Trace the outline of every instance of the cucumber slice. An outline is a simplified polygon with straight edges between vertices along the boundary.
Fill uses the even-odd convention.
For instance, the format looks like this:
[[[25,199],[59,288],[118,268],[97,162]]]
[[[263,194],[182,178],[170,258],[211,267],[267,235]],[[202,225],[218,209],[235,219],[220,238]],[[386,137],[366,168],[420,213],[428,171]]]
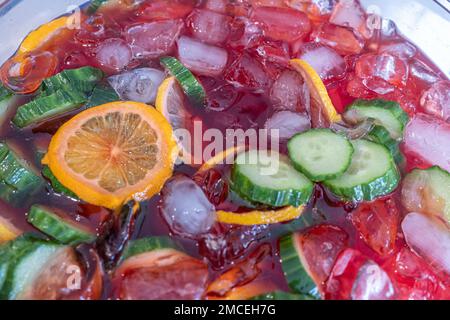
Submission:
[[[28,246],[25,243],[25,247],[19,252],[13,253],[13,257],[8,265],[5,279],[1,290],[0,291],[0,298],[12,300],[17,299],[24,290],[33,283],[42,271],[46,264],[60,253],[67,248],[67,247],[47,242],[39,241],[37,242],[30,242]]]
[[[387,129],[394,140],[402,140],[404,128],[405,127],[409,119],[408,115],[403,110],[397,102],[384,100],[378,99],[380,100],[357,100],[347,108],[347,110],[344,115],[345,120],[352,123],[359,123],[369,118],[373,118],[376,122],[376,124],[383,126]]]
[[[77,200],[79,199],[77,195],[67,188],[61,184],[54,174],[53,174],[48,166],[43,166],[42,171],[42,175],[49,180],[53,190],[57,193],[64,195],[73,199]]]
[[[154,237],[144,238],[136,240],[130,241],[127,245],[122,255],[120,260],[122,261],[134,256],[147,252],[162,249],[179,249],[175,242],[168,237],[160,236],[162,237]]]
[[[51,118],[55,117],[74,110],[86,103],[87,99],[85,95],[75,90],[61,90],[47,96],[39,97],[28,103],[19,107],[12,121],[18,128],[23,128],[32,124],[47,120]]]
[[[287,157],[274,151],[262,151],[252,150],[238,155],[232,170],[232,182],[231,186],[234,191],[244,198],[251,201],[275,207],[281,207],[289,205],[295,206],[299,206],[307,203],[312,195],[314,184],[294,168]]]
[[[6,202],[15,207],[19,204],[21,199],[15,189],[9,186],[2,182],[0,182],[0,199],[1,199]]]
[[[328,129],[313,129],[295,136],[289,141],[288,146],[289,155],[293,163],[295,168],[303,173],[310,179],[314,181],[322,181],[335,178],[341,175],[347,170],[350,165],[354,150],[352,145],[348,139],[341,135],[335,133]]]
[[[88,14],[94,14],[102,5],[108,1],[109,0],[91,0],[89,5],[87,9]]]
[[[387,148],[379,144],[365,140],[356,140],[352,142],[355,152],[352,159],[352,162],[348,170],[341,176],[335,179],[325,181],[324,185],[336,195],[346,200],[358,202],[365,201],[371,201],[380,196],[386,195],[395,190],[399,183],[400,179],[400,175],[393,159]]]
[[[96,86],[92,92],[92,93],[87,103],[84,107],[89,108],[101,105],[107,103],[121,100],[117,93],[116,92],[109,84],[105,83],[101,83]]]
[[[8,115],[11,108],[14,104],[17,99],[15,98],[18,98],[9,91],[7,89],[0,85],[0,129],[6,121]]]
[[[206,94],[204,88],[194,75],[179,61],[173,57],[164,57],[160,59],[162,65],[167,68],[170,73],[175,76],[189,100],[194,106],[198,106],[200,107],[204,106],[206,98]]]
[[[73,221],[71,221],[69,217],[63,217],[62,215],[51,209],[40,205],[33,205],[30,210],[27,218],[28,222],[42,232],[56,240],[60,243],[74,245],[82,243],[90,243],[96,241],[96,235],[85,227]]]
[[[266,301],[273,300],[316,300],[318,299],[314,297],[309,295],[303,294],[299,294],[289,293],[281,291],[277,291],[273,292],[257,296],[252,298],[251,300],[268,300]]]
[[[4,300],[9,298],[9,294],[13,285],[12,277],[14,273],[14,268],[20,259],[35,250],[38,246],[47,244],[46,241],[31,233],[26,233],[11,241],[0,246],[0,299]]]
[[[395,140],[391,137],[389,132],[382,126],[374,126],[372,130],[368,134],[366,138],[371,141],[385,146],[390,152],[395,162],[398,164],[403,162],[404,158],[400,150],[400,142]]]
[[[4,101],[3,100],[8,98],[12,96],[13,95],[12,92],[11,92],[2,85],[0,85],[0,101]]]
[[[43,179],[32,171],[32,169],[22,160],[18,156],[6,143],[0,142],[0,181],[18,193],[29,196],[38,190],[43,186]]]
[[[28,238],[28,234],[25,234],[15,239],[4,244],[0,245],[0,299],[5,299],[1,295],[2,289],[5,284],[8,275],[9,265],[13,260],[17,254],[21,254],[22,252],[28,248],[29,244]]]
[[[317,286],[309,272],[300,249],[297,243],[297,234],[293,233],[280,239],[280,255],[282,267],[285,277],[290,288],[295,292],[301,294],[306,294],[318,299],[320,299],[320,294]]]
[[[436,166],[424,170],[420,169],[415,169],[408,174],[403,180],[402,193],[402,201],[405,208],[410,212],[419,212],[434,215],[439,215],[450,224],[450,173]]]
[[[104,76],[103,72],[99,69],[87,66],[76,69],[65,70],[43,81],[43,89],[42,96],[54,94],[60,90],[64,90],[68,91],[73,90],[89,95],[95,87],[96,83],[100,81]]]
[[[43,81],[42,90],[41,94],[34,100],[18,108],[15,116],[12,121],[17,127],[22,128],[34,123],[44,121],[71,111],[76,109],[87,102],[89,96],[97,83],[102,79],[104,75],[102,71],[96,68],[90,67],[81,67],[83,68],[65,70]]]

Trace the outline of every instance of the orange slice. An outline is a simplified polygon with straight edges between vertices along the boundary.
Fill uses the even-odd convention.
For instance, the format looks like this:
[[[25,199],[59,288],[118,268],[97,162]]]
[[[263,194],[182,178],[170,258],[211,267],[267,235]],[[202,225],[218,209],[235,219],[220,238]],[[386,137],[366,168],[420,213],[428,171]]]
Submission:
[[[130,199],[142,201],[151,197],[160,191],[166,180],[172,175],[177,149],[172,130],[169,124],[163,116],[152,107],[142,103],[121,101],[106,104],[89,109],[80,113],[64,124],[53,137],[50,143],[48,152],[43,160],[43,164],[47,164],[58,180],[80,198],[89,203],[112,209],[116,209]]]
[[[190,141],[182,141],[180,134],[183,129],[187,134],[187,125],[191,120],[191,116],[184,106],[184,94],[178,82],[175,77],[170,77],[165,79],[158,89],[158,91],[155,105],[157,110],[164,116],[171,125],[174,131],[177,133],[175,138],[179,148],[179,160],[185,164],[194,166],[203,163],[202,159],[195,158],[192,138]],[[190,138],[190,134],[184,138],[189,139]]]
[[[0,244],[4,242],[6,242],[12,240],[18,236],[21,232],[7,220],[4,218],[0,216]]]
[[[231,289],[226,295],[222,296],[216,296],[211,294],[206,296],[206,300],[246,300],[251,299],[257,296],[280,290],[279,286],[272,280],[266,277],[258,278],[242,286],[238,286]],[[221,287],[227,288],[232,281],[236,281],[232,277],[242,276],[242,270],[239,270],[239,268],[234,268],[228,271],[213,282],[208,288],[207,292],[214,292],[214,290],[220,291]]]
[[[259,282],[251,282],[243,286],[234,288],[224,297],[220,298],[208,298],[208,300],[248,300],[260,295],[266,294],[277,290],[278,286],[269,280],[265,282],[257,281]]]
[[[222,223],[228,224],[243,225],[247,226],[279,223],[293,220],[301,216],[304,210],[304,206],[296,207],[289,206],[285,208],[277,210],[263,211],[259,211],[257,210],[245,213],[238,213],[223,211],[216,211],[218,221]]]
[[[292,59],[289,64],[301,74],[309,89],[311,96],[311,108],[317,108],[317,110],[311,110],[311,115],[314,127],[328,126],[332,123],[342,121],[341,117],[337,112],[328,94],[326,87],[318,74],[306,61],[299,59]]]
[[[200,173],[207,171],[213,168],[218,165],[223,164],[227,164],[231,163],[231,160],[235,158],[235,156],[243,151],[245,151],[246,147],[242,145],[238,146],[232,147],[221,152],[216,155],[208,160],[201,166],[197,172]]]
[[[29,34],[23,41],[20,46],[18,50],[18,54],[23,54],[34,50],[39,47],[48,40],[62,30],[66,29],[72,18],[72,16],[65,16],[54,20],[41,26],[37,29]]]

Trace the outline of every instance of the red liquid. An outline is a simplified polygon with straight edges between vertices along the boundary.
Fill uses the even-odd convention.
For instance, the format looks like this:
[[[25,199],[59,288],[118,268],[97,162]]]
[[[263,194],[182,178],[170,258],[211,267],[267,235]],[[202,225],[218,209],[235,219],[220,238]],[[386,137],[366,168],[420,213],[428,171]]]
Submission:
[[[261,269],[254,279],[271,279],[281,291],[287,289],[279,261],[277,240],[281,234],[286,234],[289,226],[296,230],[305,230],[312,226],[325,223],[337,226],[347,233],[349,247],[356,249],[386,269],[396,287],[402,287],[396,298],[407,298],[408,280],[393,276],[397,272],[391,263],[405,246],[399,225],[404,212],[397,192],[388,198],[395,208],[396,221],[392,228],[396,235],[391,248],[382,255],[370,248],[353,224],[349,214],[355,212],[354,205],[337,202],[318,185],[314,198],[309,205],[302,222],[257,228],[217,225],[211,233],[217,235],[225,235],[229,243],[218,252],[212,252],[207,247],[204,240],[195,241],[172,235],[159,212],[159,195],[141,204],[145,219],[137,237],[160,235],[171,235],[182,243],[189,254],[208,260],[213,277],[219,276],[236,264],[245,263],[250,255],[263,245],[268,243],[270,248],[260,263]],[[223,131],[228,128],[261,128],[273,112],[272,104],[269,96],[270,86],[280,73],[289,69],[286,58],[295,58],[299,45],[310,41],[309,33],[289,43],[257,36],[250,48],[244,49],[238,41],[242,26],[237,16],[248,14],[251,6],[228,1],[226,12],[231,22],[229,39],[221,46],[228,51],[229,59],[225,74],[215,77],[199,76],[209,96],[209,106],[205,109],[186,106],[194,119],[202,120],[204,128],[216,128]],[[101,65],[96,60],[97,44],[108,38],[122,38],[126,27],[135,23],[184,18],[194,3],[190,1],[181,1],[169,9],[147,8],[145,4],[138,9],[127,11],[112,8],[92,17],[84,16],[81,30],[70,31],[48,41],[39,50],[52,52],[60,62],[55,73],[65,69],[89,65],[102,68],[108,75],[120,72]],[[355,75],[355,62],[359,57],[393,41],[407,42],[400,35],[387,39],[374,37],[365,41],[365,46],[360,53],[346,55],[346,73],[325,82],[331,98],[338,112],[342,112],[355,98],[380,98],[397,100],[410,115],[420,111],[419,100],[422,92],[429,88],[429,84],[411,77],[401,89],[395,88],[392,92],[382,95],[367,89]],[[34,128],[19,131],[8,123],[1,129],[3,139],[16,141],[23,150],[28,150],[27,159],[35,159],[34,152],[37,146],[44,149],[51,136],[63,122],[70,118],[70,114],[63,119],[52,121]],[[267,86],[258,91],[247,89],[236,89],[229,82],[230,75],[229,70],[244,53],[259,64],[266,74]],[[35,197],[35,202],[57,207],[86,218],[95,228],[106,217],[106,210],[71,200],[48,191]],[[12,208],[0,201],[0,208],[5,217],[12,219],[21,230],[32,230],[25,220],[26,208]],[[239,206],[229,200],[228,192],[222,195],[215,195],[217,209],[242,210]],[[161,68],[156,58],[135,60],[129,62],[128,69],[143,66]],[[330,15],[317,16],[313,7],[309,14],[314,32],[322,22],[327,21]],[[423,62],[439,77],[444,79],[443,75],[419,50],[414,58]],[[226,179],[229,169],[221,166],[211,179]],[[175,174],[181,173],[193,176],[196,170],[185,166],[176,167]],[[259,55],[261,45],[271,56]],[[197,8],[204,8],[206,1],[198,1]],[[193,36],[186,27],[181,34]],[[196,181],[203,186],[204,178],[197,177]],[[210,179],[206,192],[215,184]],[[176,47],[167,54],[176,56]],[[255,86],[244,79],[239,78],[248,86]],[[35,165],[40,169],[40,164],[34,160]],[[435,298],[443,297],[436,293]],[[284,46],[289,52],[281,50]],[[283,36],[283,40],[292,40]],[[408,163],[414,162],[408,158]]]

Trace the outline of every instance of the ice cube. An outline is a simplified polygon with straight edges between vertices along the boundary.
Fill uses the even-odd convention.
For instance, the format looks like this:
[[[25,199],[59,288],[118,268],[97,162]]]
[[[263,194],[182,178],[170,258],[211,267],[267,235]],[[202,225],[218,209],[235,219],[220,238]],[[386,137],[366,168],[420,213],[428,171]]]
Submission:
[[[320,17],[332,14],[331,13],[338,0],[288,0],[284,2],[286,2],[288,6],[294,9],[305,12],[309,15],[316,17]]]
[[[384,256],[392,252],[394,249],[399,221],[399,214],[398,209],[393,199],[382,199],[370,203],[362,204],[354,211],[350,215],[350,220],[358,231],[365,242],[375,251],[382,256]]]
[[[366,33],[365,32],[366,16],[364,11],[360,4],[358,0],[340,0],[334,8],[332,14],[330,18],[330,22],[337,25],[348,27],[350,27],[362,34]]]
[[[134,55],[138,57],[155,58],[168,54],[172,50],[184,24],[182,20],[166,20],[162,21],[159,21],[148,23],[133,24],[125,30],[125,34],[127,42],[133,49]]]
[[[296,134],[309,130],[311,127],[311,121],[307,115],[296,112],[288,111],[278,111],[272,115],[272,117],[267,120],[264,126],[268,131],[271,135],[271,130],[277,130],[280,141],[286,141],[292,137]]]
[[[226,50],[215,46],[208,45],[188,37],[182,36],[178,41],[178,53],[180,61],[189,69],[197,74],[209,76],[216,76],[222,73],[226,66],[228,59],[228,54]]]
[[[439,81],[439,76],[428,66],[423,62],[417,59],[412,59],[409,64],[410,68],[410,73],[411,77],[426,85],[430,85],[438,81]]]
[[[227,1],[225,0],[207,0],[205,6],[206,9],[217,12],[222,13],[226,13],[227,11]]]
[[[238,17],[233,20],[231,27],[231,31],[230,38],[227,44],[233,48],[240,49],[252,48],[263,42],[263,31],[261,26],[256,23],[251,21],[244,17]]]
[[[424,92],[421,98],[420,103],[425,112],[443,119],[445,121],[449,122],[450,118],[450,81],[445,80],[437,82],[431,86],[431,88]]]
[[[423,257],[426,261],[439,270],[443,271],[450,275],[450,231],[446,225],[437,218],[428,216],[420,213],[409,213],[404,219],[402,223],[402,228],[406,241],[411,249]]]
[[[259,45],[255,50],[260,57],[262,59],[269,62],[284,66],[288,66],[290,58],[289,51],[289,46],[287,43],[280,41],[265,41]]]
[[[346,64],[344,59],[334,50],[327,46],[315,43],[305,44],[301,49],[301,53],[302,52],[299,56],[300,59],[304,60],[310,64],[323,80],[326,80],[343,76],[346,70]]]
[[[405,151],[413,154],[432,165],[437,165],[445,170],[450,171],[450,124],[431,116],[419,113],[409,122],[405,130],[404,137],[404,145]]]
[[[359,270],[359,271],[351,292],[351,298],[354,300],[389,300],[394,298],[395,294],[394,287],[391,280],[387,274],[379,265],[372,261],[367,261]]]
[[[338,257],[329,277],[327,281],[325,297],[328,299],[344,299],[367,300],[385,300],[395,298],[395,291],[391,280],[387,273],[377,264],[365,256],[357,250],[349,248],[343,251]]]
[[[305,13],[288,8],[258,7],[251,12],[251,20],[262,26],[266,36],[274,40],[280,40],[288,42],[293,42],[306,36],[311,31],[311,24]]]
[[[132,53],[131,49],[127,43],[123,40],[118,38],[112,38],[105,40],[99,44],[95,51],[95,58],[101,67],[109,71],[119,71],[126,67],[130,63],[132,59]]]
[[[440,299],[442,291],[445,291],[446,286],[442,283],[438,277],[424,260],[413,252],[411,252],[409,248],[406,247],[401,250],[393,257],[392,270],[391,274],[399,293],[399,299],[412,300],[425,300]]]
[[[348,246],[349,238],[347,233],[339,227],[327,224],[321,224],[310,229],[300,236],[298,245],[301,246],[304,258],[308,265],[308,268],[314,279],[317,283],[322,284],[328,278],[335,263],[337,256]]]
[[[234,104],[240,94],[234,89],[235,88],[224,80],[210,77],[200,77],[200,80],[207,93],[207,105],[209,109],[216,111],[221,111],[226,110]]]
[[[139,68],[131,71],[109,77],[108,81],[110,84],[116,91],[122,100],[127,100],[153,104],[155,103],[158,88],[165,78],[165,73],[159,70],[150,68]]]
[[[187,177],[179,175],[173,178],[167,183],[162,191],[162,200],[160,209],[164,219],[169,226],[171,230],[177,234],[192,238],[196,238],[201,235],[207,233],[216,222],[216,218],[215,209],[206,196],[201,188],[194,181]]]
[[[364,43],[363,39],[355,34],[352,29],[345,27],[335,25],[328,23],[323,23],[314,30],[311,35],[311,39],[315,41],[328,46],[336,50],[339,54],[343,55],[354,54],[359,54],[362,50],[364,46]]]
[[[414,46],[408,42],[404,41],[394,41],[396,42],[387,43],[380,46],[379,51],[381,53],[387,53],[397,57],[404,60],[407,60],[411,58],[416,54],[417,50]]]
[[[353,74],[351,74],[348,79],[346,90],[351,97],[358,98],[369,99],[373,99],[377,96],[372,92],[371,92],[359,77],[357,77]]]
[[[271,85],[271,80],[269,76],[266,72],[265,68],[258,60],[253,58],[247,54],[243,54],[243,55],[234,60],[232,64],[229,66],[225,72],[225,80],[237,87],[245,88],[256,91],[261,92]]]
[[[355,68],[355,74],[362,79],[370,79],[377,78],[385,81],[393,86],[398,87],[405,85],[408,77],[408,65],[401,59],[386,53],[379,54],[379,55],[370,53],[363,55],[356,61]]]
[[[206,43],[212,44],[214,45],[223,43],[228,37],[230,33],[230,28],[231,18],[223,14],[212,11],[200,9],[195,9],[189,16],[186,23],[193,36],[198,39]]]
[[[137,13],[138,16],[141,17],[147,21],[155,21],[166,20],[181,19],[185,17],[193,10],[192,6],[185,3],[181,3],[175,0],[168,1],[164,0],[155,0],[151,1],[145,1],[139,9]]]
[[[305,104],[304,105],[305,98],[303,94],[303,86],[304,82],[298,72],[287,70],[282,73],[273,84],[270,93],[270,99],[273,105],[276,110],[289,110],[295,112],[302,112],[306,111]]]

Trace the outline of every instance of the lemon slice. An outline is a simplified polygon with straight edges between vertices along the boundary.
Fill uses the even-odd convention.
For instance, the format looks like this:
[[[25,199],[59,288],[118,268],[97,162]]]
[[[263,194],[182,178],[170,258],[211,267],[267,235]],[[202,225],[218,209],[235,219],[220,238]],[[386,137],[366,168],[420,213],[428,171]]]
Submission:
[[[122,101],[105,104],[89,109],[80,113],[67,122],[59,129],[50,142],[49,149],[42,163],[48,165],[55,176],[64,186],[73,192],[81,199],[89,203],[113,209],[118,208],[130,199],[142,201],[151,197],[160,191],[166,180],[171,177],[177,150],[171,127],[164,117],[152,107],[142,103]]]
[[[301,216],[304,211],[304,206],[296,207],[289,206],[285,208],[277,210],[263,211],[257,210],[245,213],[238,213],[222,211],[217,211],[217,218],[219,222],[227,224],[245,225],[248,226],[257,225],[272,224],[284,222],[293,220]]]
[[[314,127],[328,127],[332,123],[338,122],[342,120],[341,116],[337,112],[328,94],[326,87],[318,74],[306,61],[299,59],[291,59],[290,64],[294,69],[300,73],[307,85],[311,95],[311,108],[316,108],[316,110],[311,110],[311,115]]]
[[[193,151],[194,149],[192,143],[197,143],[190,138],[190,134],[183,136],[183,132],[187,133],[189,132],[187,128],[188,124],[191,120],[191,116],[185,107],[185,96],[176,78],[174,77],[169,77],[163,81],[158,90],[156,101],[156,108],[167,120],[173,128],[179,149],[179,160],[186,164],[195,166],[203,163],[201,156],[194,155]]]
[[[0,217],[0,244],[4,242],[6,242],[12,240],[22,233],[14,226],[9,221],[2,217]]]

